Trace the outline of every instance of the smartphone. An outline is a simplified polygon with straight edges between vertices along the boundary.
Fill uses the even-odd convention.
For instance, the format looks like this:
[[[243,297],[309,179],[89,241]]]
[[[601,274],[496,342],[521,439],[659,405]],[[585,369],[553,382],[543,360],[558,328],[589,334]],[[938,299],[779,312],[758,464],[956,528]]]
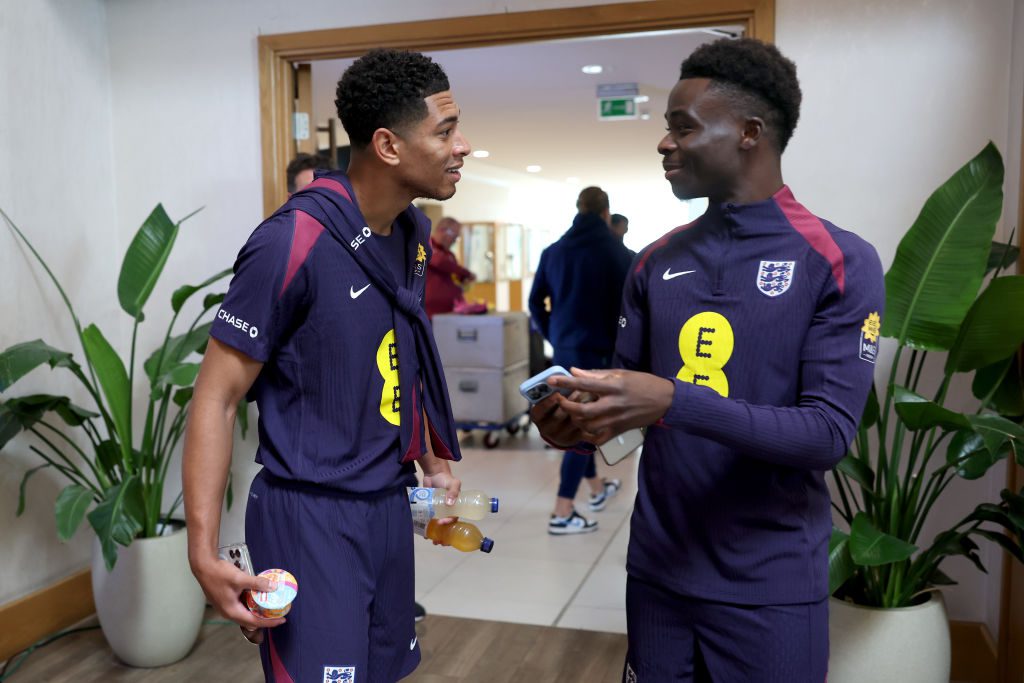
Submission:
[[[255,575],[254,569],[246,543],[237,543],[224,546],[218,547],[218,555],[220,559],[230,562],[237,568],[242,571],[251,575]]]
[[[529,401],[531,405],[535,405],[554,393],[556,389],[547,383],[547,379],[556,375],[572,376],[563,366],[555,365],[532,377],[524,381],[519,388],[520,393]],[[567,397],[572,393],[572,389],[562,388],[556,390]]]
[[[612,438],[604,444],[597,448],[606,463],[610,466],[617,464],[627,456],[643,444],[645,436],[643,429],[636,428],[627,431]]]

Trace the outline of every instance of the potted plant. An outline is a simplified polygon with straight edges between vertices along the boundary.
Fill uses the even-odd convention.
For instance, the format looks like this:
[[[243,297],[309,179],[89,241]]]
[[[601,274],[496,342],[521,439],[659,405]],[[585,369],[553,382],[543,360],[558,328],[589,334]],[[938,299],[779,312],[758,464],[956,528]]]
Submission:
[[[832,651],[829,678],[832,683],[856,680],[949,681],[949,625],[938,588],[955,583],[939,569],[944,559],[962,554],[984,572],[977,541],[992,541],[1023,562],[1024,491],[1003,490],[998,501],[982,502],[954,525],[929,539],[922,535],[926,520],[955,478],[976,479],[1009,456],[1024,465],[1024,396],[1018,352],[1024,339],[1024,276],[1006,276],[1001,271],[1016,260],[1019,249],[992,241],[1002,205],[1003,164],[997,149],[990,143],[930,196],[912,227],[902,239],[886,277],[886,308],[880,334],[896,341],[896,350],[885,386],[872,390],[851,450],[833,472],[839,502],[833,502],[837,524],[830,541],[830,627]],[[973,372],[971,408],[961,411],[945,406],[955,376]],[[945,353],[940,374],[934,354]]]
[[[184,305],[192,296],[230,274],[228,269],[198,284],[179,287],[170,299],[173,313],[161,345],[137,368],[136,339],[144,308],[170,254],[183,221],[174,224],[159,204],[135,234],[122,263],[116,290],[121,307],[133,320],[130,354],[125,362],[95,323],[84,328],[63,286],[27,237],[1,210],[5,222],[45,271],[63,299],[83,351],[82,363],[70,352],[54,348],[40,339],[17,344],[0,353],[0,450],[23,430],[36,437],[28,448],[44,461],[26,472],[19,488],[18,515],[24,511],[26,484],[41,469],[57,469],[69,482],[57,498],[55,508],[58,537],[69,540],[86,517],[96,535],[92,567],[93,592],[103,632],[118,657],[135,666],[162,666],[187,655],[197,637],[206,601],[188,569],[184,525],[173,518],[181,502],[180,494],[166,510],[162,509],[168,467],[184,431],[186,413],[199,367],[190,357],[205,350],[211,322],[202,322],[224,294],[206,294],[199,312],[179,335],[174,333]],[[43,364],[69,371],[89,396],[88,406],[77,405],[65,394],[37,394],[15,397],[2,396],[20,378]],[[145,395],[145,423],[140,433],[135,427],[133,399]],[[245,430],[245,411],[239,410],[240,423]]]

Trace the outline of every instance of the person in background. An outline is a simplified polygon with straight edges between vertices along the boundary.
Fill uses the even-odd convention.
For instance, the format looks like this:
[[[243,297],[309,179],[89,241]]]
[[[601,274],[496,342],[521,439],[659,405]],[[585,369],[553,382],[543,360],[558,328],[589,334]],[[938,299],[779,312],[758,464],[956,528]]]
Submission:
[[[314,179],[314,171],[319,170],[327,170],[333,167],[330,161],[325,155],[318,154],[298,153],[289,163],[286,169],[287,188],[289,196],[309,185]]]
[[[807,210],[783,181],[780,159],[797,125],[802,95],[794,63],[769,44],[747,38],[719,40],[699,47],[683,63],[666,105],[667,132],[657,146],[672,193],[681,200],[708,197],[708,210],[695,221],[669,231],[637,256],[626,284],[613,369],[552,378],[550,385],[597,397],[587,404],[557,394],[534,408],[532,417],[547,440],[568,445],[583,439],[599,444],[629,429],[648,426],[629,538],[626,593],[628,646],[623,681],[728,681],[732,683],[823,683],[828,661],[829,544],[832,519],[825,474],[844,457],[857,429],[873,379],[885,296],[881,262],[871,244]]]
[[[625,236],[628,231],[628,226],[629,222],[628,218],[621,214],[616,213],[611,215],[610,228],[613,234],[617,237],[620,242],[623,241]]]
[[[427,268],[425,307],[428,317],[432,319],[435,314],[452,312],[457,304],[464,301],[464,289],[476,279],[473,273],[459,264],[451,248],[460,235],[462,226],[455,218],[444,217],[433,226],[430,239],[433,252]]]
[[[609,197],[600,187],[587,187],[580,192],[576,205],[578,212],[570,229],[557,241],[542,252],[529,298],[529,309],[534,323],[553,347],[553,363],[564,367],[607,368],[611,366],[624,281],[632,259],[627,249],[610,231]],[[564,451],[555,506],[548,525],[548,534],[567,535],[596,531],[598,522],[588,519],[575,510],[574,502],[581,480],[586,479],[591,492],[588,505],[590,511],[601,511],[619,490],[621,483],[618,479],[602,480],[597,477],[593,445],[570,445]]]

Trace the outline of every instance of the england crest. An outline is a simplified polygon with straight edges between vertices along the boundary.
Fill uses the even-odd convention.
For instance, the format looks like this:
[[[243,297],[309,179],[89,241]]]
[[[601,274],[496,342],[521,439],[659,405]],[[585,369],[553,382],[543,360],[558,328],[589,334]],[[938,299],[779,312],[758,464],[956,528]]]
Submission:
[[[786,292],[791,285],[795,268],[795,261],[762,261],[759,267],[756,284],[759,291],[769,297],[777,297]]]

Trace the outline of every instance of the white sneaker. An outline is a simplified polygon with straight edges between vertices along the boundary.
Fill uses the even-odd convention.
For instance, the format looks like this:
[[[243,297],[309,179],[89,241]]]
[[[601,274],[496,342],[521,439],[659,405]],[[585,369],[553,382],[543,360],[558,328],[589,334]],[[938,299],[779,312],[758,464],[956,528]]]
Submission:
[[[602,492],[589,497],[588,506],[591,511],[602,511],[606,506],[608,501],[616,495],[621,486],[621,481],[618,479],[603,479],[603,488]]]
[[[549,522],[548,533],[552,535],[564,535],[586,533],[596,531],[599,522],[587,519],[574,510],[569,517],[559,517],[552,515]]]

